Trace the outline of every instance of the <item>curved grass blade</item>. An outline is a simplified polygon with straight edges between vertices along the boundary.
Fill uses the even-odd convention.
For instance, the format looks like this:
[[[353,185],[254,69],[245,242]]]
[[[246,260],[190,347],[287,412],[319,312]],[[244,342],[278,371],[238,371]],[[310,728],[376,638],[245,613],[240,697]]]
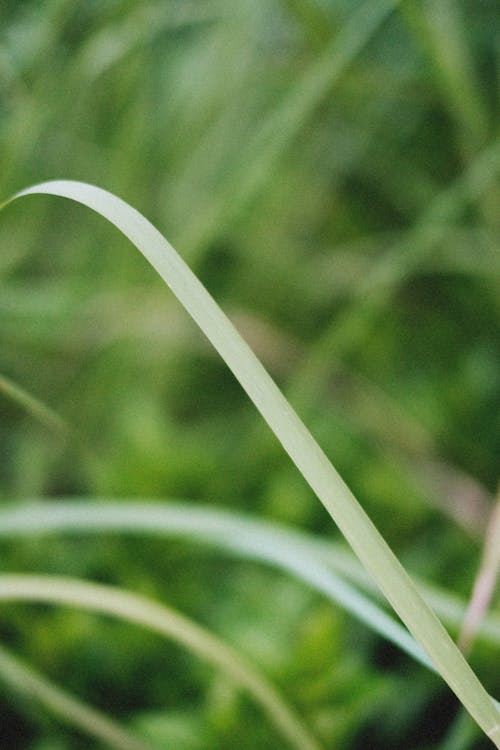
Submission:
[[[348,612],[420,663],[435,672],[434,666],[408,632],[394,619],[358,590],[350,581],[371,594],[379,594],[352,554],[331,542],[322,542],[306,534],[269,521],[259,521],[235,511],[199,507],[181,502],[137,502],[123,498],[119,501],[70,501],[59,499],[55,502],[46,501],[0,508],[0,537],[11,538],[21,536],[60,533],[88,534],[117,532],[178,537],[213,547],[218,550],[275,567],[296,577]],[[419,582],[419,589],[445,621],[458,628],[462,622],[468,605],[452,595]],[[500,621],[492,616],[486,616],[479,634],[493,643],[500,644]]]
[[[143,254],[162,277],[225,361],[346,538],[364,565],[415,638],[430,657],[438,671],[483,730],[500,750],[500,712],[437,617],[422,598],[408,575],[321,449],[264,368],[198,279],[159,231],[137,211],[120,199],[104,190],[84,183],[60,180],[43,183],[17,193],[11,200],[31,194],[50,194],[68,198],[87,206],[112,222]]]
[[[270,683],[252,666],[246,663],[238,653],[208,631],[172,609],[143,597],[118,588],[69,578],[18,574],[2,574],[0,578],[0,601],[27,601],[69,605],[117,617],[142,626],[177,642],[225,673],[239,686],[249,692],[281,734],[297,750],[320,750],[320,745]]]
[[[298,578],[357,618],[385,639],[390,641],[417,661],[434,671],[433,665],[405,628],[370,599],[332,571],[323,557],[321,548],[305,535],[268,522],[259,522],[239,514],[213,509],[197,508],[191,504],[170,503],[94,502],[66,502],[59,500],[53,503],[46,502],[18,507],[0,509],[0,538],[31,534],[38,535],[57,532],[76,533],[124,532],[135,534],[149,534],[187,538],[191,541],[208,545],[237,556],[273,566]]]
[[[59,533],[82,534],[108,533],[145,534],[182,538],[280,569],[298,578],[342,608],[413,658],[434,671],[434,666],[408,632],[360,591],[380,595],[353,555],[336,543],[317,539],[308,534],[274,522],[257,520],[247,515],[226,509],[198,507],[192,503],[128,500],[67,500],[60,498],[53,502],[44,500],[0,509],[0,538],[8,538]],[[467,603],[449,593],[418,580],[419,591],[446,623],[458,629],[461,625],[467,609]],[[486,614],[477,636],[500,646],[500,618]]]
[[[151,745],[134,736],[104,714],[68,693],[13,655],[6,649],[0,646],[0,679],[22,694],[36,699],[64,722],[73,725],[94,739],[115,750],[153,750]]]

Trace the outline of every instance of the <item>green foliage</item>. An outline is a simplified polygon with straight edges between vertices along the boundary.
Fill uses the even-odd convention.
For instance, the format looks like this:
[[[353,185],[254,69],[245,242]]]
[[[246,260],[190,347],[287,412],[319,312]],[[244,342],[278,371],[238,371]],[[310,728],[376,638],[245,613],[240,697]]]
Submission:
[[[3,197],[32,182],[60,176],[99,184],[126,198],[156,224],[188,260],[267,366],[408,569],[447,589],[436,600],[443,611],[451,593],[469,597],[498,470],[500,396],[498,286],[499,273],[498,9],[494,3],[439,2],[361,3],[327,2],[108,2],[76,4],[63,0],[3,4],[0,10],[0,184]],[[244,510],[335,538],[336,531],[235,384],[152,272],[111,228],[66,202],[35,199],[3,212],[0,224],[0,373],[15,390],[0,388],[0,495],[7,504],[33,497],[177,497]],[[459,723],[446,738],[456,708],[439,683],[376,635],[281,573],[260,570],[253,562],[225,562],[184,542],[119,536],[67,539],[62,532],[54,539],[2,539],[3,570],[63,574],[114,583],[170,602],[239,647],[274,680],[326,747],[421,748],[488,747]],[[73,692],[158,743],[178,747],[275,747],[277,739],[261,715],[219,676],[134,630],[74,612],[11,605],[0,616],[3,641]],[[4,744],[24,748],[92,746],[52,723],[43,711],[3,690]],[[481,637],[471,659],[489,691],[499,697],[497,641]],[[53,431],[55,412],[70,429]]]

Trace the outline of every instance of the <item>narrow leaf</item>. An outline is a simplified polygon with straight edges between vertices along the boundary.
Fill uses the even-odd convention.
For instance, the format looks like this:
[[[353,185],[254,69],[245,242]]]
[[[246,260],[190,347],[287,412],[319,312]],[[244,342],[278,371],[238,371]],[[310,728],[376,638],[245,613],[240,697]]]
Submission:
[[[57,532],[73,533],[120,532],[184,537],[194,542],[212,546],[221,551],[269,565],[293,575],[347,611],[377,633],[432,670],[434,666],[406,629],[370,599],[333,571],[328,561],[333,556],[324,554],[322,547],[305,535],[268,522],[261,522],[242,515],[212,508],[198,508],[191,504],[148,502],[66,502],[59,499],[54,503],[40,503],[0,509],[0,537],[11,538],[20,535],[34,534],[38,535]],[[500,629],[497,637],[500,643]]]
[[[500,712],[441,623],[420,595],[410,578],[314,439],[253,353],[201,283],[159,231],[137,211],[120,199],[104,190],[84,183],[69,181],[53,181],[34,186],[19,193],[12,199],[31,194],[50,194],[68,198],[87,206],[109,220],[131,240],[158,272],[212,343],[241,384],[342,532],[364,565],[415,638],[432,660],[436,668],[487,735],[500,749]]]
[[[69,430],[68,426],[61,417],[48,406],[21,387],[5,376],[0,374],[0,393],[11,400],[16,403],[34,418],[38,420],[48,428],[60,435],[66,435]]]
[[[99,711],[73,696],[24,663],[0,645],[0,680],[8,684],[20,693],[37,699],[53,713],[65,722],[76,727],[96,740],[115,750],[153,750],[149,744],[131,734],[114,721]]]
[[[26,601],[68,605],[110,615],[140,625],[177,642],[225,673],[239,686],[247,690],[266,713],[279,731],[296,750],[320,750],[319,744],[275,689],[260,672],[250,665],[233,649],[208,631],[172,609],[143,597],[118,588],[69,578],[15,574],[0,575],[0,601]]]

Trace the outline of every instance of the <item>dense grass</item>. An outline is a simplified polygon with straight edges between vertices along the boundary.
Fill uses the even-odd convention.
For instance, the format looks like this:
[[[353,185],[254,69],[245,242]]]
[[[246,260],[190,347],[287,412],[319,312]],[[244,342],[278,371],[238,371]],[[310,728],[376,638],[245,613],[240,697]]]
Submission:
[[[271,371],[401,559],[413,573],[468,601],[498,478],[500,381],[498,287],[499,270],[498,9],[493,3],[399,3],[369,3],[369,12],[350,3],[73,3],[60,1],[2,6],[0,158],[2,197],[34,181],[61,176],[100,184],[127,199],[160,227],[197,272]],[[181,498],[199,505],[239,509],[335,538],[336,530],[228,374],[153,274],[112,230],[79,208],[42,198],[9,207],[0,220],[1,497],[7,502],[63,496]],[[457,706],[441,682],[368,628],[284,574],[200,551],[189,542],[116,536],[67,538],[62,531],[55,539],[2,539],[4,570],[68,575],[117,584],[168,602],[230,642],[273,681],[325,747],[424,748],[451,750],[492,746],[457,718]],[[0,615],[3,642],[52,678],[152,740],[179,748],[274,747],[281,741],[270,723],[223,676],[129,626],[73,611],[9,604]],[[36,749],[92,746],[92,741],[53,722],[44,709],[6,686],[2,686],[5,746]],[[471,652],[471,661],[489,691],[498,697],[498,640],[482,637]]]

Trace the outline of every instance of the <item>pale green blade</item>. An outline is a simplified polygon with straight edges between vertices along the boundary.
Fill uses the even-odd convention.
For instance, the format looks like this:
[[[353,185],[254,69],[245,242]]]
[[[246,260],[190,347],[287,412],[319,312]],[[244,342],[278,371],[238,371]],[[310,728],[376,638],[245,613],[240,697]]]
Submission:
[[[137,534],[149,534],[188,538],[194,542],[209,545],[233,555],[267,564],[293,575],[340,606],[384,638],[390,641],[417,661],[434,670],[432,663],[405,628],[370,599],[333,571],[329,565],[321,547],[305,535],[275,524],[255,520],[236,513],[217,509],[196,507],[192,504],[148,502],[67,502],[60,498],[55,502],[46,502],[0,509],[0,537],[10,538],[33,534],[38,535],[57,532],[71,533],[122,532]]]
[[[108,533],[147,534],[186,538],[198,544],[210,545],[221,551],[276,567],[302,580],[421,663],[434,670],[432,663],[408,632],[357,589],[380,596],[379,592],[353,555],[339,543],[319,540],[311,535],[268,520],[259,520],[239,512],[178,501],[164,502],[123,498],[119,501],[102,498],[90,500],[59,498],[55,501],[45,500],[0,508],[0,537],[7,538],[58,533]],[[416,582],[419,590],[444,622],[458,629],[462,623],[467,609],[467,603],[455,595],[420,580]],[[490,614],[483,621],[477,636],[492,644],[500,645],[500,617]]]
[[[12,199],[31,194],[50,194],[68,198],[87,206],[109,220],[131,240],[163,278],[212,343],[241,384],[281,443],[405,624],[432,660],[436,668],[487,735],[500,749],[500,712],[441,623],[419,594],[408,575],[318,445],[253,353],[197,278],[158,230],[138,212],[120,199],[104,190],[87,184],[70,181],[53,181],[34,186],[19,193]]]
[[[267,714],[270,720],[290,745],[298,750],[321,750],[320,745],[276,690],[260,672],[248,663],[233,649],[207,630],[169,607],[119,588],[68,578],[45,575],[1,574],[0,579],[0,601],[26,601],[68,605],[109,615],[137,624],[165,637],[172,639],[225,673],[237,685],[246,690]]]

